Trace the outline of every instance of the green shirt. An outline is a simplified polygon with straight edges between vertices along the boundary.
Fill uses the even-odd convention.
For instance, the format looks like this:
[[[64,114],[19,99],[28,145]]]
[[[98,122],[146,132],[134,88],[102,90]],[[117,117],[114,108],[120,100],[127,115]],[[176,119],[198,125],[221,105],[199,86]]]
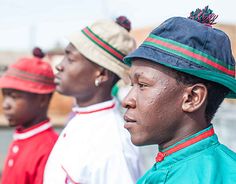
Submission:
[[[151,169],[142,177],[138,180],[137,184],[236,184],[236,154],[225,146],[219,143],[218,139],[214,131],[212,125],[210,127],[199,132],[185,139],[166,149],[161,151],[157,157],[157,161]]]

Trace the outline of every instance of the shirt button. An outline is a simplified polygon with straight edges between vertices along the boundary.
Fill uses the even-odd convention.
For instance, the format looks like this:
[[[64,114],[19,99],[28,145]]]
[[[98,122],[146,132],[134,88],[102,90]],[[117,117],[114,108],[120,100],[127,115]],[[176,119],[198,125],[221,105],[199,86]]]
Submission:
[[[13,166],[14,162],[14,161],[15,160],[12,159],[8,160],[8,166],[11,167]]]
[[[14,145],[12,149],[13,153],[17,153],[19,150],[19,148],[16,144],[15,147]]]
[[[166,156],[165,153],[160,152],[157,154],[156,161],[156,162],[160,162],[163,161],[165,156]]]

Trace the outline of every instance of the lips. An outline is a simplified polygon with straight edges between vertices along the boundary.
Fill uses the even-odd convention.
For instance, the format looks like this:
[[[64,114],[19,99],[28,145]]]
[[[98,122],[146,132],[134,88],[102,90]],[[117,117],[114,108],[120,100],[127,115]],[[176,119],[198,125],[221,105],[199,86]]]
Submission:
[[[4,115],[6,119],[12,119],[12,115],[6,112],[4,112]]]
[[[126,114],[124,116],[124,120],[127,122],[124,124],[124,128],[125,128],[130,131],[131,131],[131,128],[135,126],[137,122],[135,119],[130,116]]]
[[[4,114],[6,119],[7,119],[10,124],[12,124],[12,122],[14,122],[14,117],[8,114]],[[13,124],[14,124],[15,123],[13,123]]]
[[[126,113],[124,116],[124,120],[128,123],[129,122],[130,123],[135,122],[137,121],[127,115]]]
[[[59,84],[61,79],[57,76],[55,76],[54,82],[57,86]]]

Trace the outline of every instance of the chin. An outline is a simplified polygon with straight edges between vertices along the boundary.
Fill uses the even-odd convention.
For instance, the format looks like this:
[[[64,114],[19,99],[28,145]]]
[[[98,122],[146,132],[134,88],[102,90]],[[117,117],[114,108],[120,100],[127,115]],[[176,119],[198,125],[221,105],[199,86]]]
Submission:
[[[154,145],[159,144],[154,141],[147,139],[146,140],[144,136],[140,137],[136,137],[131,135],[131,141],[134,145],[139,146]]]
[[[142,139],[136,138],[132,136],[131,137],[131,141],[134,145],[138,146],[142,146],[146,145],[144,141]]]
[[[13,122],[10,122],[8,123],[9,127],[15,127],[19,125]]]
[[[57,86],[56,89],[57,92],[62,95],[69,96],[70,96],[70,95],[66,93],[67,92],[59,87],[61,86]]]

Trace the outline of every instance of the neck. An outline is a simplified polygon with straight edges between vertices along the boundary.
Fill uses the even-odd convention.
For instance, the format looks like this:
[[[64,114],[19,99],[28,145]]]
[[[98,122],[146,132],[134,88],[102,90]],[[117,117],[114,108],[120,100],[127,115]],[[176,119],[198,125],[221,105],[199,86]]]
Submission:
[[[77,97],[76,99],[76,103],[80,106],[78,107],[85,107],[96,104],[107,101],[112,99],[111,92],[109,91],[103,91],[99,92],[99,91],[93,96],[89,97],[85,99],[86,98],[81,98]]]
[[[27,122],[19,127],[16,128],[18,129],[23,130],[31,127],[39,123],[48,119],[48,117],[46,113],[42,115],[39,115],[31,121],[27,123]]]
[[[169,137],[169,140],[164,142],[160,144],[159,145],[160,150],[161,150],[165,149],[174,144],[196,133],[208,127],[209,125],[209,123],[207,123],[204,116],[202,118],[196,117],[190,117],[188,116],[184,118],[187,119],[182,122],[184,123],[180,123],[179,122],[180,126],[175,128],[174,132],[170,133],[173,136]]]

